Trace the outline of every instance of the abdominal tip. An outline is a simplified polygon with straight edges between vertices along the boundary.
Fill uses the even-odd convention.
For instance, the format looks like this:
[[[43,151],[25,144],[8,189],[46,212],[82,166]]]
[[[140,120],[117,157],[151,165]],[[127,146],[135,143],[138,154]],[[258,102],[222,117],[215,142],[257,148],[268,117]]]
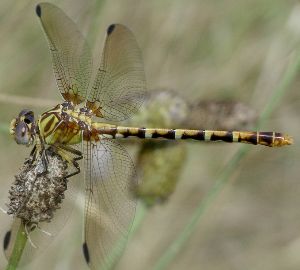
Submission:
[[[294,141],[292,137],[288,135],[286,135],[285,134],[284,139],[283,145],[291,145],[295,142]]]

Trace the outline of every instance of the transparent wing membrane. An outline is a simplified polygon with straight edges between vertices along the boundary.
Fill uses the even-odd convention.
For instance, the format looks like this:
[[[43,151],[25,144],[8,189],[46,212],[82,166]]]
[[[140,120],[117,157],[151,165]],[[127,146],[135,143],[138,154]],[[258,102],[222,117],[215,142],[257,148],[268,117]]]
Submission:
[[[280,146],[292,144],[292,138],[277,132],[256,132],[228,131],[125,127],[93,121],[97,117],[112,121],[122,121],[134,115],[139,109],[144,100],[146,86],[142,55],[133,33],[126,27],[120,24],[112,24],[108,28],[101,60],[94,82],[90,85],[92,64],[91,54],[87,43],[75,24],[61,9],[49,3],[37,4],[36,11],[47,39],[52,57],[54,72],[59,91],[66,101],[43,113],[38,119],[34,119],[33,112],[29,110],[23,110],[11,123],[10,131],[17,143],[29,146],[36,142],[29,160],[37,163],[25,162],[26,174],[17,175],[14,183],[11,187],[7,214],[14,216],[12,229],[5,234],[3,245],[6,256],[10,257],[21,220],[26,226],[37,225],[28,230],[29,240],[26,245],[21,261],[21,265],[27,263],[46,247],[63,227],[71,213],[80,186],[78,173],[82,171],[84,177],[85,195],[83,254],[88,265],[93,270],[113,267],[125,245],[134,218],[137,202],[133,191],[149,197],[153,192],[147,193],[141,189],[137,190],[137,176],[133,162],[124,147],[113,139],[132,137],[151,139],[218,141],[258,144],[270,146]],[[61,174],[55,175],[58,167],[51,157],[57,157],[61,168]],[[176,112],[174,115],[178,115],[178,101],[174,104]],[[188,114],[190,110],[182,110]]]
[[[135,187],[136,174],[133,162],[125,149],[120,144],[108,139],[103,139],[100,143],[96,144],[84,142],[85,168],[86,199],[85,212],[85,235],[84,252],[85,258],[91,269],[103,269],[99,267],[107,266],[112,258],[117,254],[126,240],[135,214],[136,202],[130,190]]]
[[[124,26],[119,24],[115,24],[110,26],[107,30],[107,35],[105,43],[100,66],[87,101],[87,106],[99,117],[103,117],[108,120],[119,121],[126,119],[138,111],[144,99],[146,84],[141,52],[133,34],[129,29]]]
[[[97,144],[92,142],[83,142],[84,166],[81,170],[84,172],[86,200],[85,207],[85,238],[83,248],[85,258],[92,269],[96,269],[107,264],[124,245],[134,217],[136,205],[136,201],[131,194],[130,189],[134,188],[136,175],[133,163],[126,151],[121,145],[103,137]],[[145,78],[141,53],[137,43],[131,31],[124,26],[116,24],[109,27],[100,65],[93,85],[85,105],[97,116],[116,121],[128,118],[138,110],[144,98],[145,88]],[[86,100],[92,66],[91,55],[87,43],[71,19],[61,10],[48,2],[37,5],[36,12],[40,20],[48,41],[52,57],[54,71],[59,89],[64,99],[78,105]],[[57,146],[61,153],[68,155],[63,157],[70,161],[74,158],[65,147]],[[32,235],[33,241],[39,241],[34,231]]]
[[[91,74],[92,64],[90,51],[84,38],[73,21],[59,8],[49,3],[42,3],[36,6],[36,12],[41,22],[44,31],[46,35],[52,56],[54,72],[59,89],[64,99],[68,101],[72,101],[74,104],[78,104],[84,101],[87,93]]]

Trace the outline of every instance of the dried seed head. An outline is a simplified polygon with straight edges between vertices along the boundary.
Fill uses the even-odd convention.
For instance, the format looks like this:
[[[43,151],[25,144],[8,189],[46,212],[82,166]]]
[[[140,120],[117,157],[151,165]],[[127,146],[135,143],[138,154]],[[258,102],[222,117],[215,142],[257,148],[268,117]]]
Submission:
[[[21,218],[26,224],[36,224],[43,221],[50,222],[54,214],[55,210],[60,208],[60,204],[64,198],[64,193],[67,189],[67,162],[63,160],[61,156],[54,151],[50,146],[45,153],[48,160],[46,169],[45,167],[43,157],[39,152],[39,154],[34,162],[26,161],[22,167],[19,174],[15,176],[15,180],[9,191],[9,200],[7,213],[16,217]]]

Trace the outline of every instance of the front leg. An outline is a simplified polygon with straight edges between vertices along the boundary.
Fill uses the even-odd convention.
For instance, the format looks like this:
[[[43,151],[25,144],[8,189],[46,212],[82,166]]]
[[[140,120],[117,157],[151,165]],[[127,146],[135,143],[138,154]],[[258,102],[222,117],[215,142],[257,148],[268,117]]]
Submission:
[[[29,159],[24,162],[30,165],[31,165],[37,160],[37,156],[39,155],[43,164],[43,167],[44,169],[42,173],[47,172],[47,170],[49,162],[48,157],[46,151],[46,147],[44,142],[40,134],[38,132],[38,135],[36,143],[30,153],[30,155]]]
[[[25,161],[25,164],[27,164],[31,166],[37,161],[38,157],[38,156],[42,163],[43,169],[39,174],[46,173],[47,171],[49,161],[48,160],[47,152],[44,146],[43,144],[43,146],[36,144],[35,144],[32,150],[31,150],[29,158]]]
[[[32,165],[36,159],[37,155],[37,147],[35,144],[33,148],[31,151],[28,159],[26,159],[25,164],[27,164]]]

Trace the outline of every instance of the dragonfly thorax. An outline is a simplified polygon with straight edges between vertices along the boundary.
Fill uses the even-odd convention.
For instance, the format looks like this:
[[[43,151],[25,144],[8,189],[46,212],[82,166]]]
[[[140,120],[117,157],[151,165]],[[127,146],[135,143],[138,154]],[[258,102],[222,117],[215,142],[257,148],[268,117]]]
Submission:
[[[83,135],[92,133],[92,119],[91,121],[92,113],[88,108],[84,107],[80,108],[76,108],[71,102],[64,102],[51,109],[41,115],[38,121],[39,132],[43,141],[47,144],[51,145],[56,143],[61,144],[77,144],[81,142]]]

